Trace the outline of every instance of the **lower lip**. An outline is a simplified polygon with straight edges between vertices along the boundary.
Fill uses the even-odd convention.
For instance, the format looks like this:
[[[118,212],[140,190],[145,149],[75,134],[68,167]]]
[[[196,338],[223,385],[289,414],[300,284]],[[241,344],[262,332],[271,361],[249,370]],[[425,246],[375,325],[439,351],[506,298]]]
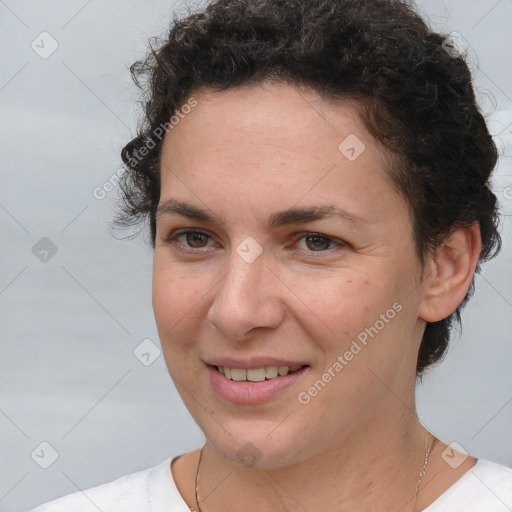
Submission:
[[[296,383],[309,369],[308,365],[290,374],[259,382],[241,381],[234,381],[227,378],[213,367],[207,364],[207,370],[209,371],[211,383],[217,394],[229,402],[240,405],[250,405],[261,404],[268,401],[282,391]]]

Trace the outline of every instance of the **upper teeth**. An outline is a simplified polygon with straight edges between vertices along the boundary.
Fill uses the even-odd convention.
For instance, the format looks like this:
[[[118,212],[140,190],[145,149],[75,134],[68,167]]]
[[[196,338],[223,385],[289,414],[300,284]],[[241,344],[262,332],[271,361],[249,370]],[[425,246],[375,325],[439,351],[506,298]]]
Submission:
[[[271,366],[252,369],[231,368],[227,367],[217,366],[218,371],[224,375],[229,379],[236,381],[245,381],[260,382],[265,380],[265,378],[270,379],[280,376],[284,376],[291,372],[298,370],[303,366],[301,365],[296,365],[291,367],[285,366]]]

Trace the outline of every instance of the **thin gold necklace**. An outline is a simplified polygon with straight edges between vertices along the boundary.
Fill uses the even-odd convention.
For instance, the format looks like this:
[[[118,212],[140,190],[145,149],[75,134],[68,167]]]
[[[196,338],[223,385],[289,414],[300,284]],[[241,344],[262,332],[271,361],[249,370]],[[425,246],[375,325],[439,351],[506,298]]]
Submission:
[[[417,496],[424,476],[427,468],[432,451],[438,440],[434,436],[434,440],[430,444],[425,454],[425,458],[423,466],[419,473],[419,478],[416,486],[414,500],[416,505]],[[203,454],[204,444],[202,448],[201,448],[195,480],[195,498],[197,506],[198,507],[197,512],[202,512],[199,503],[199,493],[198,489],[199,481],[199,470]]]

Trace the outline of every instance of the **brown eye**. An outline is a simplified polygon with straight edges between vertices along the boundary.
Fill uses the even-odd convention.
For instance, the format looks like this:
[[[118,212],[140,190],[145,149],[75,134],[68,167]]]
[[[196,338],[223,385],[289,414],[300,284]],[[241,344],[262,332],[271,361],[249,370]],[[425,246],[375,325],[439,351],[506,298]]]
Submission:
[[[199,248],[204,247],[208,240],[209,236],[204,233],[200,232],[188,232],[181,235],[185,237],[187,244],[191,247]]]
[[[204,232],[190,229],[186,229],[175,232],[167,238],[166,243],[171,246],[172,246],[178,250],[191,253],[196,249],[208,248],[208,243],[211,239],[211,236]]]
[[[304,232],[297,235],[301,235],[300,237],[295,239],[293,246],[303,254],[310,257],[318,257],[318,258],[331,256],[350,247],[351,246],[342,240],[319,233],[311,232]]]
[[[332,240],[327,237],[320,235],[316,234],[312,234],[305,237],[306,244],[309,249],[315,251],[321,251],[325,250],[329,248]]]

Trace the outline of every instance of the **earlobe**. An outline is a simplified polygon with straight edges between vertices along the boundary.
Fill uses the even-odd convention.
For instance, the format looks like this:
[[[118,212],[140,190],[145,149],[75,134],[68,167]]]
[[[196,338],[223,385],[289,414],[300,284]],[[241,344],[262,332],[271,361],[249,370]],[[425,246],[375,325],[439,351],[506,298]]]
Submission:
[[[423,289],[423,297],[419,311],[419,317],[428,322],[434,322],[444,319],[454,312],[464,298],[471,284],[482,247],[479,224],[476,220],[471,226],[461,226],[452,231],[436,249],[429,261],[429,272],[425,277]]]

